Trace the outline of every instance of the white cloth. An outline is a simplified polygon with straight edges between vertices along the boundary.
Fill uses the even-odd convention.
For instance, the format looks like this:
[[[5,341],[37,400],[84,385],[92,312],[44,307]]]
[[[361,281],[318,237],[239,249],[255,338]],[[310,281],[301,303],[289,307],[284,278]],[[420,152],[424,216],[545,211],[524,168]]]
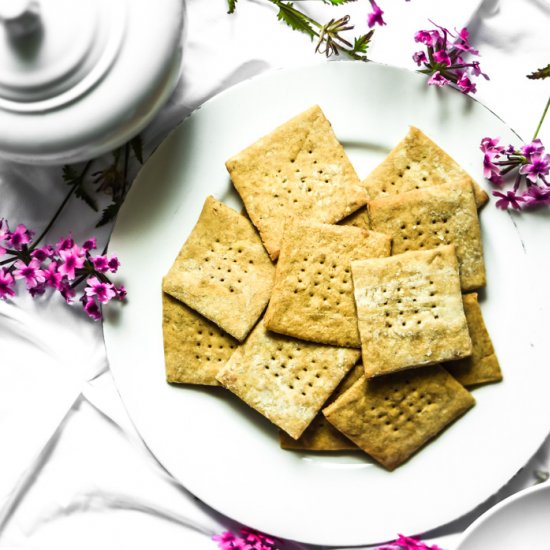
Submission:
[[[32,299],[21,292],[15,301],[0,302],[0,443],[2,449],[0,475],[0,548],[111,549],[172,548],[215,549],[212,534],[237,526],[198,501],[167,474],[147,450],[125,412],[108,369],[100,325],[88,321],[81,312],[67,307],[57,296]],[[550,23],[550,2],[542,0],[471,0],[451,3],[434,0],[379,0],[388,26],[377,29],[369,55],[373,60],[415,69],[411,56],[416,49],[414,31],[431,26],[428,19],[454,29],[469,23],[473,43],[480,49],[482,69],[491,75],[489,83],[479,79],[477,97],[527,139],[531,137],[547,99],[548,82],[531,82],[524,75],[550,62],[550,46],[547,36]],[[271,68],[295,66],[318,60],[307,37],[289,29],[276,20],[274,7],[263,0],[240,0],[234,15],[227,15],[226,0],[187,0],[182,77],[172,98],[144,134],[149,152],[179,121],[208,98],[231,85]],[[0,162],[0,216],[37,230],[44,227],[67,191],[60,177],[60,169],[25,166]],[[548,439],[527,466],[497,495],[471,514],[427,535],[432,543],[453,550],[458,534],[484,510],[503,497],[535,482],[534,470],[550,468]],[[108,238],[110,228],[94,229],[98,216],[74,197],[47,238],[52,241],[71,231],[78,241],[96,233],[101,248]],[[299,4],[321,20],[350,13],[360,31],[365,31],[369,3],[364,0],[336,8],[315,1]],[[544,235],[532,235],[540,259],[541,281],[550,274],[550,265]],[[539,136],[550,145],[550,121],[546,122]]]

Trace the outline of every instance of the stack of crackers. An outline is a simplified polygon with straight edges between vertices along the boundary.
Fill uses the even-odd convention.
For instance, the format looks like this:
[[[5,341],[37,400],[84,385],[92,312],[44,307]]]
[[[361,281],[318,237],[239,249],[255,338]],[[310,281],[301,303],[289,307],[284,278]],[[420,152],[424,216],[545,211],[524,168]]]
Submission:
[[[241,214],[208,196],[199,219],[163,281],[163,324],[167,380],[172,383],[222,385],[279,427],[282,448],[319,451],[363,450],[388,469],[394,469],[475,403],[467,388],[503,378],[474,291],[486,285],[478,210],[489,198],[462,168],[423,133],[415,127],[365,180],[361,182],[320,107],[316,106],[290,120],[227,161],[226,167],[247,211]]]

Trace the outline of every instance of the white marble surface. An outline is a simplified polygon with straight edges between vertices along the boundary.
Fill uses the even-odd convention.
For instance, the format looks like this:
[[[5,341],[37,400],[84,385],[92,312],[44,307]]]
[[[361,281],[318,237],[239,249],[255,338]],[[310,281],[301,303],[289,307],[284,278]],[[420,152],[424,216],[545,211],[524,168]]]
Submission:
[[[34,300],[20,292],[16,301],[0,303],[0,437],[2,452],[0,475],[0,548],[106,548],[172,548],[215,549],[211,534],[236,525],[204,506],[171,478],[148,452],[125,412],[109,372],[100,325],[88,321],[77,308],[71,310],[56,296]],[[371,59],[413,69],[414,31],[429,26],[428,18],[451,28],[469,24],[473,42],[482,52],[482,68],[492,77],[489,82],[479,81],[477,97],[527,140],[531,137],[549,93],[548,81],[529,81],[524,75],[550,62],[550,3],[546,0],[493,0],[446,3],[435,0],[380,0],[388,26],[378,29],[370,55]],[[273,7],[261,0],[239,0],[235,15],[226,15],[226,0],[187,0],[182,76],[175,94],[144,135],[149,152],[175,124],[209,97],[235,83],[272,68],[295,66],[318,60],[308,39],[277,22]],[[45,226],[66,192],[58,167],[42,168],[0,162],[0,216],[38,230]],[[485,509],[498,500],[535,482],[534,470],[550,470],[550,442],[546,440],[537,454],[500,493],[470,515],[425,536],[447,550],[454,550],[460,533]],[[111,227],[95,230],[97,215],[81,202],[73,199],[47,238],[51,241],[71,231],[77,241],[96,233],[101,247],[107,241]],[[363,0],[335,9],[315,1],[304,2],[304,6],[322,20],[349,12],[362,29],[366,26],[367,1]],[[540,284],[547,286],[550,264],[546,246],[550,232],[549,217],[533,237],[541,273]],[[550,144],[550,121],[541,129],[542,140]]]

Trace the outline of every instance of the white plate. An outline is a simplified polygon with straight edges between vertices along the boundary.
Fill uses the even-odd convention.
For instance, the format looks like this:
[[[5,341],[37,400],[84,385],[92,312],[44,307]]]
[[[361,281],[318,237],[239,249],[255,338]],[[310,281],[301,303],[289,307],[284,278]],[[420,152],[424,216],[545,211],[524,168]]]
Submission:
[[[492,548],[502,550],[537,550],[550,547],[550,484],[546,483],[528,489],[511,496],[490,509],[473,523],[465,532],[456,550],[486,550]]]
[[[437,527],[473,509],[503,485],[530,457],[546,435],[550,406],[550,371],[545,363],[543,349],[530,330],[530,284],[519,284],[532,278],[520,236],[510,216],[489,204],[482,213],[482,223],[489,286],[482,294],[482,309],[505,375],[505,382],[476,389],[477,406],[404,465],[391,474],[361,455],[345,454],[328,457],[279,450],[276,429],[223,390],[171,386],[165,383],[161,323],[161,280],[192,228],[208,193],[238,208],[238,202],[223,164],[226,159],[287,119],[316,103],[320,104],[363,178],[406,133],[408,124],[418,126],[451,153],[481,183],[482,157],[478,147],[482,136],[500,136],[508,143],[518,139],[500,120],[480,104],[452,90],[429,88],[422,75],[381,65],[339,62],[267,74],[230,89],[209,101],[177,128],[151,157],[137,179],[118,218],[109,249],[121,257],[130,298],[117,317],[105,320],[105,336],[110,362],[121,395],[136,426],[154,455],[181,483],[210,506],[243,523],[272,534],[309,543],[343,545],[373,543],[394,538],[397,532],[415,534]]]

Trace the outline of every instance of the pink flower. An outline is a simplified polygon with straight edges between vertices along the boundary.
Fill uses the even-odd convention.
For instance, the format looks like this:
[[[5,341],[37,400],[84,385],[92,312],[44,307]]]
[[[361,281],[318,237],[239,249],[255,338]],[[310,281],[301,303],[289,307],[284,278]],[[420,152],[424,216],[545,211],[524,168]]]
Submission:
[[[433,57],[436,62],[446,66],[450,66],[453,64],[452,63],[451,59],[446,51],[442,50],[437,50],[439,51],[434,52]]]
[[[39,262],[43,262],[47,259],[52,257],[56,251],[49,245],[47,245],[42,247],[34,249],[31,253],[31,257],[38,260]]]
[[[498,145],[500,138],[495,138],[485,137],[481,140],[480,147],[481,151],[487,154],[492,157],[501,153],[504,151],[504,147]]]
[[[430,78],[428,81],[428,85],[435,85],[439,87],[441,87],[449,83],[450,81],[443,76],[439,71],[436,71]]]
[[[218,543],[218,547],[222,550],[246,550],[245,541],[239,537],[237,537],[232,533],[227,531],[219,535],[215,535],[211,538]]]
[[[7,223],[5,219],[1,218],[0,219],[0,242],[4,241],[8,236],[9,234],[9,228]],[[0,245],[0,256],[6,253],[6,249]]]
[[[543,155],[539,154],[533,154],[530,159],[529,163],[522,166],[519,171],[521,175],[526,175],[527,179],[534,183],[536,183],[539,176],[544,182],[545,180],[544,176],[548,175],[550,170],[550,155],[546,154]]]
[[[126,288],[122,285],[118,286],[120,287],[115,287],[115,291],[119,300],[124,300],[127,294],[127,292]]]
[[[101,255],[99,256],[91,257],[90,260],[95,269],[100,272],[103,273],[107,272],[109,269],[108,261],[106,256]]]
[[[88,316],[94,320],[99,321],[102,317],[100,308],[96,301],[92,297],[83,296],[82,299],[83,307]]]
[[[382,26],[386,24],[383,19],[383,12],[374,0],[369,0],[373,11],[367,15],[367,21],[369,28],[373,27],[377,24]]]
[[[109,260],[108,263],[109,270],[113,273],[116,273],[118,269],[120,266],[120,262],[117,257],[113,255]]]
[[[97,277],[90,277],[87,281],[87,285],[88,285],[85,289],[85,294],[89,297],[96,296],[100,303],[104,303],[108,302],[117,295],[117,294],[112,283],[101,282]]]
[[[421,51],[420,51],[413,53],[413,59],[418,66],[419,66],[423,63],[427,63],[428,59],[425,53]]]
[[[545,150],[544,146],[540,139],[536,139],[531,142],[520,148],[521,153],[529,160],[534,155],[540,155],[544,154]]]
[[[530,206],[543,205],[550,205],[550,187],[543,188],[535,185],[532,185],[523,195],[524,200],[525,198],[526,205]]]
[[[17,260],[14,265],[15,269],[14,274],[16,279],[25,279],[26,283],[26,288],[29,290],[44,282],[45,278],[43,271],[39,269],[40,265],[37,259],[33,259],[27,265],[21,260]]]
[[[76,295],[76,291],[69,283],[66,279],[61,281],[58,289],[60,293],[65,300],[67,304],[72,304]]]
[[[64,276],[58,271],[58,267],[57,263],[53,261],[49,263],[49,264],[43,271],[46,286],[48,286],[58,290],[61,288],[61,283]]]
[[[5,240],[10,246],[16,250],[21,250],[23,245],[29,244],[32,238],[33,232],[27,229],[25,225],[19,224],[14,232],[9,232]]]
[[[96,237],[92,237],[84,242],[82,246],[82,250],[88,251],[95,250],[97,247],[97,241]]]
[[[521,209],[520,203],[526,201],[522,196],[518,195],[513,191],[509,191],[505,194],[501,192],[497,191],[493,191],[493,195],[500,198],[496,203],[497,208],[506,209],[511,206],[515,209]]]
[[[79,269],[83,267],[85,262],[85,258],[78,246],[73,244],[73,246],[69,248],[63,248],[59,249],[59,254],[63,260],[63,263],[58,268],[59,272],[64,275],[66,275],[72,281],[75,277],[75,269]]]
[[[14,296],[15,292],[12,287],[14,286],[15,282],[13,277],[9,271],[4,268],[0,268],[0,299],[5,299],[8,297]]]
[[[483,162],[484,176],[486,178],[495,184],[501,184],[503,181],[503,179],[500,172],[500,168],[492,162],[492,158],[490,154],[485,154]]]
[[[473,83],[471,81],[466,75],[467,74],[463,74],[460,78],[457,83],[457,85],[462,92],[465,93],[471,93],[469,92],[475,93],[476,91],[476,85]]]
[[[66,237],[62,237],[56,244],[56,247],[58,251],[62,250],[71,249],[74,245],[75,244],[73,238],[70,236]]]

